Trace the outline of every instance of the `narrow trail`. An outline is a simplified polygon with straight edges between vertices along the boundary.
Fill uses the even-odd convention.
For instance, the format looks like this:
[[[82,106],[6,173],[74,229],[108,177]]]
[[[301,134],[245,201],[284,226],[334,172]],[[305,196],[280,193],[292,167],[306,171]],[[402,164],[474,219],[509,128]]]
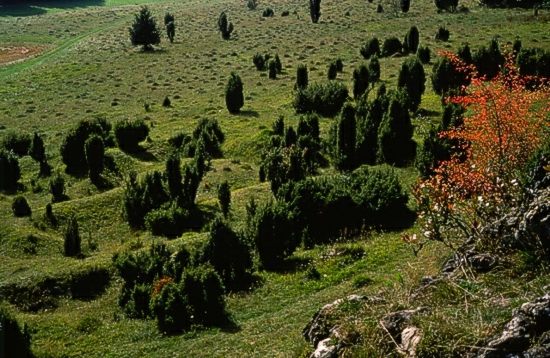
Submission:
[[[51,62],[63,55],[70,49],[80,42],[96,34],[118,27],[123,22],[127,21],[127,19],[121,19],[106,26],[100,27],[76,36],[58,44],[53,48],[27,60],[20,61],[6,66],[0,67],[0,80],[2,81],[25,70],[30,69],[45,63]]]

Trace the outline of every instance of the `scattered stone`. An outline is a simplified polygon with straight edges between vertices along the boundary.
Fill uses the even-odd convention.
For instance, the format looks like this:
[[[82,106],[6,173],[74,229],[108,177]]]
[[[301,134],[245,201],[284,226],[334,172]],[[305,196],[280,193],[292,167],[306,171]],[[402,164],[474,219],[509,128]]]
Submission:
[[[403,310],[390,313],[384,316],[380,321],[380,323],[384,328],[392,337],[396,343],[400,344],[402,338],[401,336],[404,329],[410,326],[411,320],[413,316],[419,313],[426,311],[426,308],[422,307],[417,308],[409,310]]]
[[[404,329],[401,333],[401,340],[400,349],[406,357],[416,357],[416,349],[422,338],[422,331],[418,328],[414,326],[411,326]]]

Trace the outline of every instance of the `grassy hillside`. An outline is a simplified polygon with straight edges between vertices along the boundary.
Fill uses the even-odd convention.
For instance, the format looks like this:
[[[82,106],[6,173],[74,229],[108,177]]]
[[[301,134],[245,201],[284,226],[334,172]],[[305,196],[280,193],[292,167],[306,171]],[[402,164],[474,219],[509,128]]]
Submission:
[[[260,151],[273,121],[281,114],[289,124],[296,124],[299,117],[291,106],[297,65],[308,64],[310,83],[325,81],[329,61],[341,58],[345,69],[337,78],[351,89],[353,69],[364,61],[358,50],[370,36],[403,38],[410,26],[418,26],[421,45],[431,48],[433,64],[437,50],[455,50],[467,41],[473,49],[497,36],[502,45],[520,38],[524,46],[550,49],[549,12],[543,11],[535,18],[530,10],[481,8],[474,2],[463,2],[471,10],[466,13],[438,13],[431,1],[413,2],[408,13],[393,14],[390,3],[382,2],[386,12],[376,13],[376,3],[353,0],[323,0],[321,22],[312,25],[305,1],[275,0],[250,12],[245,3],[222,0],[200,1],[105,0],[72,2],[44,1],[30,7],[0,8],[0,46],[44,46],[44,51],[31,59],[0,67],[0,137],[10,131],[42,134],[50,164],[65,177],[68,200],[52,206],[61,224],[57,228],[44,225],[42,217],[49,201],[48,178],[38,178],[39,165],[27,156],[20,160],[22,175],[20,193],[26,197],[33,211],[32,218],[15,218],[11,212],[12,194],[0,193],[0,288],[16,284],[27,288],[47,278],[62,279],[93,266],[113,271],[110,258],[116,252],[146,248],[154,241],[164,240],[144,231],[132,231],[122,216],[122,187],[127,172],[163,169],[169,150],[167,139],[182,131],[190,133],[200,118],[217,118],[225,134],[224,159],[216,159],[200,186],[197,201],[205,211],[217,212],[216,187],[225,179],[232,187],[232,221],[240,228],[245,220],[245,203],[251,198],[261,201],[271,198],[270,184],[258,182]],[[116,303],[122,282],[116,275],[104,293],[88,301],[60,297],[55,308],[33,312],[17,311],[17,319],[30,325],[33,351],[39,356],[193,356],[302,356],[308,349],[300,330],[319,307],[349,293],[382,294],[394,291],[404,295],[425,275],[433,274],[449,252],[432,244],[417,257],[401,240],[402,232],[368,232],[350,241],[296,251],[285,272],[260,272],[260,285],[250,292],[229,295],[227,305],[235,323],[232,327],[194,330],[182,335],[165,337],[158,333],[154,320],[126,319]],[[129,155],[114,147],[107,150],[121,172],[108,178],[113,188],[97,189],[88,178],[65,175],[58,149],[65,135],[81,119],[105,118],[112,123],[125,119],[144,119],[151,129],[144,153]],[[176,40],[171,45],[162,32],[162,42],[154,52],[142,52],[131,46],[127,32],[134,16],[145,2],[160,24],[166,10],[176,15]],[[441,103],[428,78],[419,115],[413,119],[415,141],[421,142],[430,125],[441,117]],[[84,259],[73,259],[62,257],[64,219],[71,214],[77,215],[83,240]],[[245,103],[240,115],[230,115],[225,107],[224,90],[230,72],[237,71],[244,83]],[[268,79],[266,72],[256,71],[251,58],[257,52],[280,55],[284,72],[275,80]],[[395,88],[403,57],[381,58],[381,78],[388,88]],[[226,12],[236,31],[227,42],[218,33],[216,24],[221,10]],[[205,232],[191,232],[167,243],[173,247],[181,243],[191,247],[205,240]],[[417,178],[416,169],[410,167],[396,170],[406,191]],[[438,42],[433,37],[441,25],[450,30],[450,42]],[[320,280],[307,279],[306,268],[313,264],[322,276]],[[321,137],[326,137],[333,118],[321,118]],[[264,19],[260,14],[269,5],[276,16]],[[160,105],[167,95],[171,101],[171,108]],[[433,65],[427,64],[424,68],[428,77]],[[334,173],[332,168],[324,168],[320,174]],[[414,226],[405,233],[417,233],[420,229]],[[34,244],[27,238],[31,234],[37,238]],[[290,16],[280,16],[286,9]]]

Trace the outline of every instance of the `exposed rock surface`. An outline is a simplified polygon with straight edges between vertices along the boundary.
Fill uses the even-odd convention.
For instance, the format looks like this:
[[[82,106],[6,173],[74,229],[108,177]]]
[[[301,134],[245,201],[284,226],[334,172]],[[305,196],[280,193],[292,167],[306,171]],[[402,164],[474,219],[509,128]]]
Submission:
[[[500,357],[550,357],[550,293],[524,304],[513,312],[511,320],[505,325],[501,334],[490,341],[485,349],[482,349],[480,356],[485,358]],[[539,344],[535,346],[530,346],[534,339],[539,338]]]
[[[384,301],[377,297],[371,297],[356,295],[351,295],[345,298],[338,299],[331,303],[327,304],[317,311],[311,320],[302,331],[304,338],[314,346],[315,350],[310,357],[319,358],[330,358],[338,356],[338,352],[343,346],[339,329],[333,320],[333,316],[338,308],[344,303],[367,304],[378,304]]]

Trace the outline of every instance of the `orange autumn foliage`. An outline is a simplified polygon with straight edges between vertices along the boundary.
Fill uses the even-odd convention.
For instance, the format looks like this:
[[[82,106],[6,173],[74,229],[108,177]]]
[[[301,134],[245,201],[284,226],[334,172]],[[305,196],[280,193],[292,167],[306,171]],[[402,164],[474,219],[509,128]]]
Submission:
[[[478,223],[481,203],[484,207],[503,205],[513,200],[519,190],[517,180],[519,172],[531,156],[541,145],[542,141],[550,132],[550,87],[548,83],[536,78],[520,76],[511,56],[507,56],[507,60],[498,76],[488,82],[478,75],[473,67],[466,65],[453,53],[445,52],[441,55],[448,57],[458,70],[464,72],[470,80],[470,84],[462,88],[459,95],[448,98],[447,101],[458,104],[465,108],[464,125],[441,133],[441,137],[452,139],[461,143],[462,154],[441,163],[433,176],[418,184],[414,192],[419,205],[420,216],[426,218],[431,229],[425,232],[436,237],[441,233],[433,230],[434,225],[448,223],[453,220],[461,231],[470,233]]]
[[[527,89],[525,85],[533,79],[520,76],[509,55],[506,63],[500,74],[491,81],[485,81],[474,72],[471,67],[463,66],[471,71],[471,84],[464,89],[464,94],[447,99],[462,106],[467,110],[463,126],[441,133],[443,137],[457,140],[464,144],[465,160],[461,161],[455,158],[445,162],[436,170],[436,176],[430,180],[440,181],[444,178],[449,181],[453,191],[461,197],[467,197],[472,195],[503,194],[516,177],[517,172],[540,146],[542,140],[548,133],[550,121],[550,88],[547,83],[540,82],[534,89]],[[461,66],[458,58],[452,55],[451,60]]]

